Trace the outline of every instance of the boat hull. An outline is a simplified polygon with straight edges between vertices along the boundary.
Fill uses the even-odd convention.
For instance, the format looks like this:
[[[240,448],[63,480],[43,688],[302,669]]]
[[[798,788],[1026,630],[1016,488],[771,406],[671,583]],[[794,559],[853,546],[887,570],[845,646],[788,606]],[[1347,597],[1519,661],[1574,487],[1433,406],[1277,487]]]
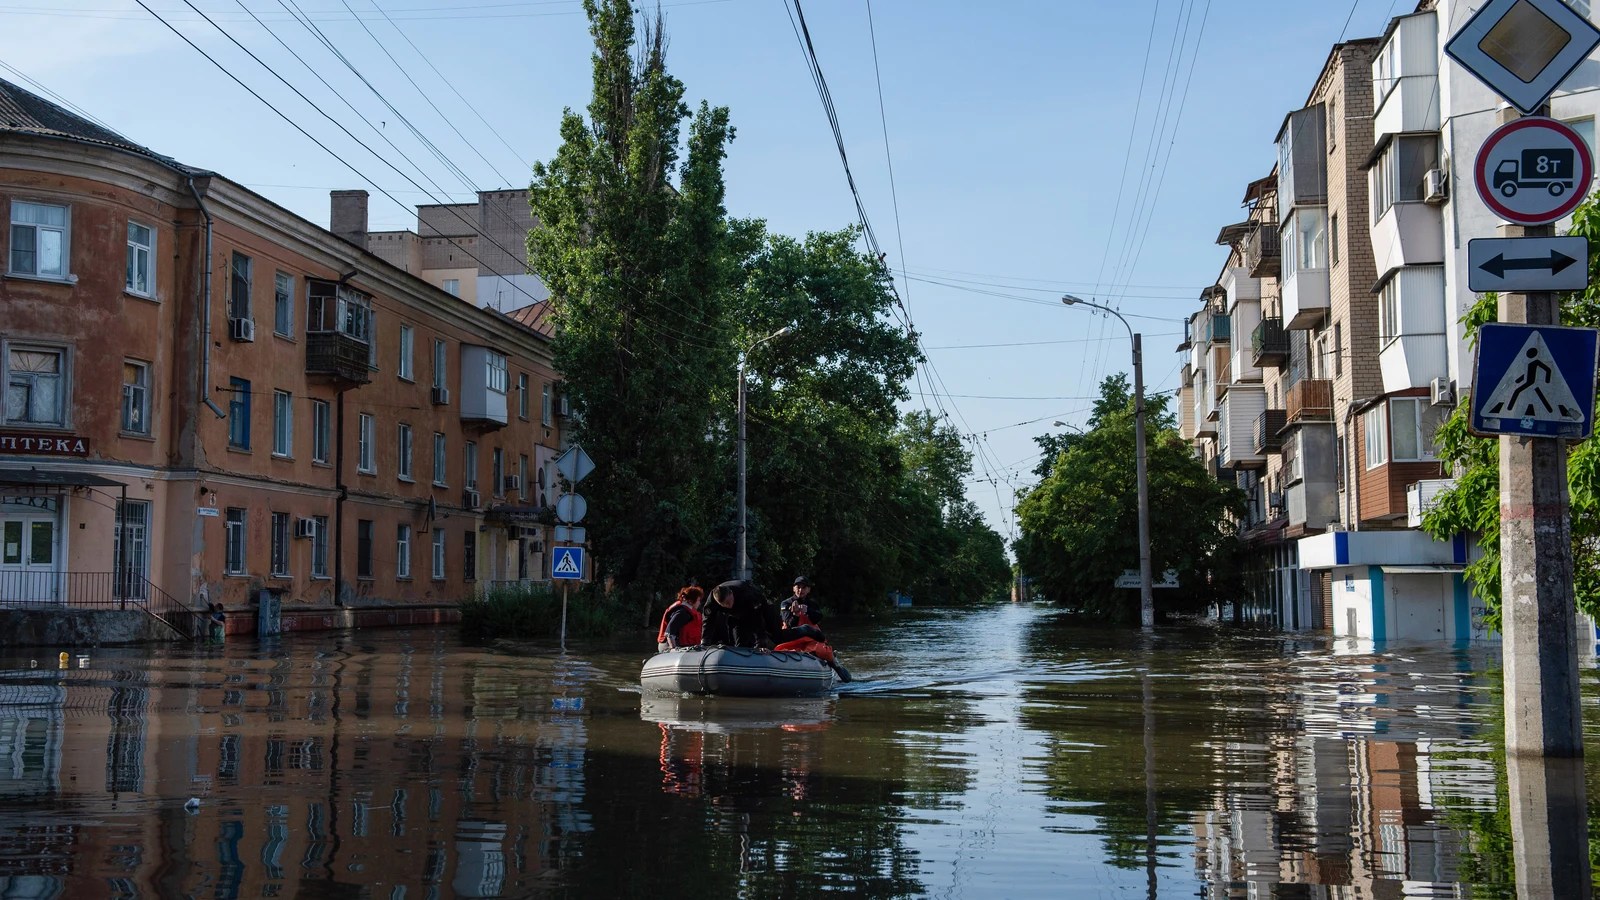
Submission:
[[[824,695],[832,689],[834,678],[832,669],[811,654],[785,651],[762,652],[749,649],[717,646],[682,648],[661,652],[646,661],[641,672],[641,684],[646,690],[683,694],[704,694],[735,697],[812,697]]]

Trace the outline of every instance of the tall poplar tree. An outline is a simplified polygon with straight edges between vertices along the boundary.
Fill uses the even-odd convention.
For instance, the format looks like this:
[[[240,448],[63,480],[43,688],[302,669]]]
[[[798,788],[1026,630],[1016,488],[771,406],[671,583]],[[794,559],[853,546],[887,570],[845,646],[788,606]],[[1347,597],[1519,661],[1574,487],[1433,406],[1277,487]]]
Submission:
[[[709,483],[717,450],[709,445],[713,402],[726,402],[730,389],[710,376],[729,369],[732,352],[724,308],[730,273],[722,163],[733,134],[727,108],[701,105],[691,118],[683,84],[665,69],[666,38],[659,13],[638,27],[629,0],[584,0],[594,44],[592,97],[587,118],[568,108],[561,121],[562,144],[553,161],[535,164],[530,199],[537,225],[528,238],[530,265],[551,289],[555,361],[576,414],[575,436],[597,462],[595,474],[581,485],[589,506],[589,532],[601,569],[636,596],[677,587],[702,545],[716,497]],[[688,124],[687,155],[681,150],[683,125]]]

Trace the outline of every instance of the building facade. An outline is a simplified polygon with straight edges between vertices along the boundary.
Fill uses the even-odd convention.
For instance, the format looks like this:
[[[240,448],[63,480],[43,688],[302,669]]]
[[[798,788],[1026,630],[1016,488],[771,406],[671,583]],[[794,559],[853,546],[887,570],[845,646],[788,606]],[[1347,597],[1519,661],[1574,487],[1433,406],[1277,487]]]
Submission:
[[[487,582],[534,579],[542,572],[547,469],[561,445],[560,405],[546,331],[536,308],[507,316],[463,300],[214,173],[197,170],[151,152],[8,83],[0,82],[0,212],[7,220],[0,288],[0,350],[7,388],[0,448],[0,602],[76,604],[129,601],[197,608],[220,602],[246,628],[264,595],[281,603],[286,628],[427,619]]]

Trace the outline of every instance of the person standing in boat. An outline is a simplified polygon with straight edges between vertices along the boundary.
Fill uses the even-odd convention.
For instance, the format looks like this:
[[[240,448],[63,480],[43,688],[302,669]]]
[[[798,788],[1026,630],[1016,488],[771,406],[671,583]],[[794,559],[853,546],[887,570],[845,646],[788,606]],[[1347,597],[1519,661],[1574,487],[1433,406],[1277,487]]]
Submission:
[[[702,609],[704,590],[692,584],[678,591],[676,601],[664,611],[658,633],[658,651],[662,652],[681,647],[692,647],[701,644],[703,616]]]

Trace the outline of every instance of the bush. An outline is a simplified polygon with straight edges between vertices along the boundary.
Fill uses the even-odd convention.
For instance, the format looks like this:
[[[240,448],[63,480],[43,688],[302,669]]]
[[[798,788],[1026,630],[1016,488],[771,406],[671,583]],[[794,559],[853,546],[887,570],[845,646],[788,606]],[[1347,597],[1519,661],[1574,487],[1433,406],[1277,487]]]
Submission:
[[[558,637],[561,629],[562,607],[561,592],[547,584],[497,586],[479,592],[461,603],[463,636],[473,641],[493,638],[533,639]],[[634,617],[623,605],[590,586],[568,593],[566,636],[577,638],[608,638]]]

